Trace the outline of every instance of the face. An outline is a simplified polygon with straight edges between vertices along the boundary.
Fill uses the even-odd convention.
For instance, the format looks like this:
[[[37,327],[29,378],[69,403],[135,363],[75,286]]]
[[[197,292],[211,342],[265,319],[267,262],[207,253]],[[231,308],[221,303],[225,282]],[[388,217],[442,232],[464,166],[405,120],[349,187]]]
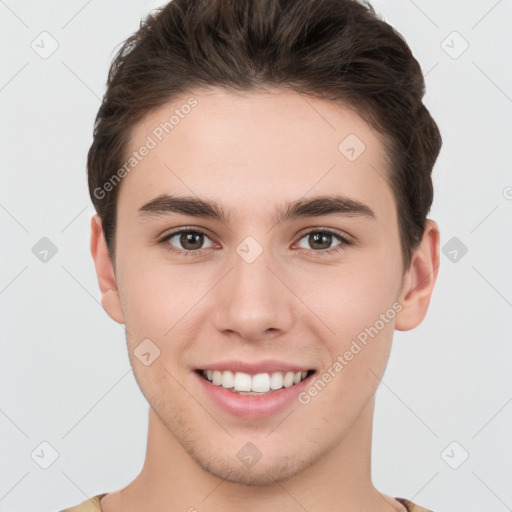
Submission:
[[[202,468],[222,478],[243,483],[263,483],[295,475],[314,464],[348,435],[375,392],[387,362],[403,289],[403,271],[395,200],[387,179],[386,157],[379,136],[354,112],[342,106],[280,90],[237,95],[215,88],[188,95],[149,115],[135,128],[130,141],[129,154],[145,145],[150,148],[119,185],[115,273],[131,362],[137,382],[150,405],[169,432]],[[172,130],[166,124],[174,113]]]

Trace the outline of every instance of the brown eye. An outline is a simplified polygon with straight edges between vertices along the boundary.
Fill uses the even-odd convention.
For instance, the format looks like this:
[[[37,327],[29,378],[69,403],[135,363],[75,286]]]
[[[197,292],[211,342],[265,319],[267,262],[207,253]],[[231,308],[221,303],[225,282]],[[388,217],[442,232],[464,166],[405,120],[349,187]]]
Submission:
[[[330,254],[344,248],[344,247],[352,244],[352,242],[340,234],[329,230],[316,230],[305,234],[299,243],[299,247],[312,250],[317,255]],[[332,245],[335,240],[339,240],[338,244]],[[300,243],[305,240],[305,246]]]
[[[203,244],[203,240],[204,236],[200,233],[188,232],[183,232],[179,237],[179,242],[184,249],[191,250],[195,250],[200,249],[202,244]]]
[[[197,252],[204,248],[213,246],[213,243],[210,241],[210,245],[204,246],[206,240],[210,240],[206,234],[201,231],[188,229],[188,230],[181,229],[165,236],[161,241],[169,251],[186,255],[190,253]]]
[[[329,233],[318,232],[320,233],[309,234],[308,242],[312,248],[324,250],[330,248],[332,241],[333,235]]]

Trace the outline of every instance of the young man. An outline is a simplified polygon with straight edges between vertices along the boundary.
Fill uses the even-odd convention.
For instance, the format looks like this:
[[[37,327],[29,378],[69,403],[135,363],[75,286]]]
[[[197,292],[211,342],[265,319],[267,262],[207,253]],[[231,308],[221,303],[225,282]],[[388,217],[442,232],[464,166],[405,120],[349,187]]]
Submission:
[[[422,102],[425,87],[421,70],[402,37],[376,15],[371,7],[352,0],[174,0],[152,16],[127,40],[113,62],[88,157],[89,187],[97,213],[92,220],[91,248],[106,313],[125,326],[129,356],[137,382],[150,405],[146,461],[139,475],[123,489],[101,494],[69,510],[116,512],[325,511],[426,511],[410,501],[385,495],[372,486],[370,463],[375,392],[386,367],[394,330],[413,330],[426,316],[439,265],[439,232],[436,223],[426,218],[432,201],[431,172],[441,147],[439,130]]]

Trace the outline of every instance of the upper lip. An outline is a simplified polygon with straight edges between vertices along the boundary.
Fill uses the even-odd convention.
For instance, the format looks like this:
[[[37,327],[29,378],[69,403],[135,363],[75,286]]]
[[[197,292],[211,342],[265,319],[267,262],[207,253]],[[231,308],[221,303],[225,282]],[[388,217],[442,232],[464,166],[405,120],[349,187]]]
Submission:
[[[260,373],[279,372],[299,372],[312,370],[312,368],[306,365],[292,364],[292,363],[275,360],[264,360],[257,362],[246,362],[238,360],[226,360],[213,363],[209,363],[199,367],[198,370],[213,370],[239,372],[255,375]]]

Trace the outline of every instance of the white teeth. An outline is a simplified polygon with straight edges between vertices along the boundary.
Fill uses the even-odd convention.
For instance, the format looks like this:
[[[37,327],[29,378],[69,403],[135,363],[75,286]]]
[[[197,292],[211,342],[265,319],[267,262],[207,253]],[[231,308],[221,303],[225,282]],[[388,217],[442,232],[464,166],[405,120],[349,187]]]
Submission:
[[[282,389],[283,385],[283,374],[280,372],[275,372],[271,374],[270,383],[270,388],[274,390]]]
[[[255,392],[260,392],[265,393],[270,391],[270,377],[268,373],[263,373],[252,376],[252,383],[251,390]]]
[[[238,371],[235,375],[233,385],[235,391],[247,391],[245,392],[251,391],[251,376],[247,374],[239,372]]]
[[[207,370],[202,372],[204,377],[214,384],[237,392],[253,394],[254,393],[267,393],[273,390],[277,390],[297,384],[306,377],[308,371],[296,372],[289,371],[285,373],[281,372],[263,373],[252,375],[242,372],[236,372],[234,375],[232,371]]]
[[[234,387],[234,376],[232,372],[230,371],[226,371],[222,372],[222,379],[221,383],[222,387],[229,389]]]
[[[289,387],[293,385],[294,373],[292,372],[287,372],[285,376],[284,377],[283,383],[284,387]]]

